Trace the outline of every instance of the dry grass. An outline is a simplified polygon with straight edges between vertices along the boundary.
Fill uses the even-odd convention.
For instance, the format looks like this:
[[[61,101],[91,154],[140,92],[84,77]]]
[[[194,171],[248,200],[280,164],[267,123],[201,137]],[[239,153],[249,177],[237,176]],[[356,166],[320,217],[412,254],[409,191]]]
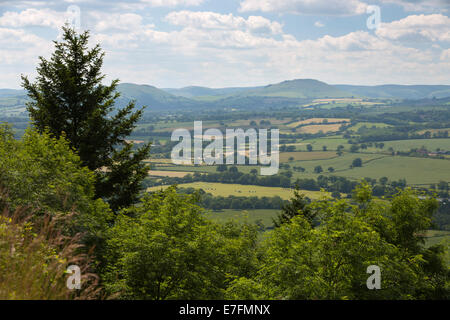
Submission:
[[[427,129],[416,132],[419,134],[423,134],[427,132],[428,131],[432,134],[438,133],[440,132],[444,133],[442,132],[450,132],[450,128],[444,128],[440,129]]]
[[[341,126],[343,124],[337,123],[335,124],[311,125],[305,126],[304,126],[297,129],[296,132],[301,133],[309,133],[313,134],[317,133],[321,131],[325,133],[332,132],[337,132]]]
[[[310,118],[312,119],[308,119],[288,124],[287,126],[293,128],[303,125],[312,124],[323,124],[323,121],[327,119],[328,123],[345,123],[350,121],[350,119],[344,118]]]
[[[65,219],[70,219],[72,215],[67,215],[63,218],[56,218],[48,215],[42,216],[37,216],[28,208],[20,208],[12,212],[4,202],[5,197],[0,194],[0,300],[44,300],[77,299],[92,299],[100,297],[100,289],[98,285],[98,277],[89,271],[90,252],[84,254],[80,242],[80,233],[74,237],[64,236],[61,231],[61,226],[65,224]],[[68,278],[66,271],[69,265],[76,265],[80,267],[82,288],[78,290],[68,290],[66,282]]]
[[[325,99],[317,99],[312,102],[334,102],[332,101],[344,103],[358,102],[362,102],[364,101],[360,98],[329,98]]]
[[[149,172],[149,176],[162,177],[184,177],[189,174],[192,174],[192,172],[187,172],[169,171],[160,171],[150,170]]]

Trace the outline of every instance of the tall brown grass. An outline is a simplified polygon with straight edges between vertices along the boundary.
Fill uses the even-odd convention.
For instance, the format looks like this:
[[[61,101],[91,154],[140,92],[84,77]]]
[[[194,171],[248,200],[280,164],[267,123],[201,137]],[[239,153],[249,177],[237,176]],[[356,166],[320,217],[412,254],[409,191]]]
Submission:
[[[32,209],[23,207],[12,210],[7,207],[0,191],[0,299],[5,300],[13,299],[18,300],[94,299],[99,297],[101,291],[98,285],[98,277],[90,271],[90,251],[86,252],[80,243],[81,234],[71,237],[63,235],[60,227],[75,214],[56,216],[34,214]],[[66,283],[69,276],[66,272],[68,265],[78,265],[81,270],[81,280],[82,288],[78,290],[68,290]]]

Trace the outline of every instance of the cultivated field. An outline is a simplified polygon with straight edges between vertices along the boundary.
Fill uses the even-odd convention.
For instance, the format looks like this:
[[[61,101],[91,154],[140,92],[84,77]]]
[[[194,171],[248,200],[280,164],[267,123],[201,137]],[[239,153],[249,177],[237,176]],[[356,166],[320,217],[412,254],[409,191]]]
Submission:
[[[287,126],[291,128],[295,128],[302,125],[313,124],[324,124],[324,120],[326,124],[327,123],[343,123],[351,121],[349,120],[351,119],[341,118],[312,118],[308,119],[291,123],[290,122]]]
[[[249,197],[253,196],[260,197],[269,197],[278,196],[284,199],[289,199],[293,194],[293,190],[288,188],[258,186],[250,185],[228,184],[201,182],[190,183],[177,185],[181,188],[188,188],[203,189],[205,192],[210,193],[215,196],[242,196]],[[325,192],[325,193],[318,191],[312,191],[302,190],[301,193],[312,199],[318,199],[324,196],[329,196],[330,194]],[[167,188],[169,186],[159,186],[146,189],[149,192],[155,191]]]
[[[338,123],[336,124],[331,124],[313,125],[309,125],[300,127],[296,129],[296,132],[301,133],[307,133],[314,134],[320,132],[326,133],[339,131],[339,130],[342,125],[343,124]]]

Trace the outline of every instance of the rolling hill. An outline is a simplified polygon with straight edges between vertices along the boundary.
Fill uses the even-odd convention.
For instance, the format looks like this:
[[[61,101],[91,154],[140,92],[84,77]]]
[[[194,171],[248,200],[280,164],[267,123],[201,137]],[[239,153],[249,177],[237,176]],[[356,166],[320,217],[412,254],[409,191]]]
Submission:
[[[368,86],[339,85],[335,85],[336,88],[350,93],[355,96],[358,96],[374,98],[389,98],[408,99],[412,99],[441,98],[450,97],[450,85],[390,85]]]
[[[176,96],[150,85],[140,85],[128,83],[118,84],[118,90],[121,94],[121,96],[118,100],[117,106],[120,107],[126,105],[131,100],[136,100],[136,104],[139,106],[144,105],[153,110],[157,109],[178,108],[190,108],[198,106],[197,102],[187,98]]]
[[[331,85],[314,79],[296,79],[259,87],[250,87],[212,88],[193,86],[177,89],[160,89],[150,85],[141,85],[129,83],[118,84],[118,91],[122,93],[115,107],[122,108],[131,100],[135,100],[138,106],[147,106],[147,111],[172,110],[195,108],[253,108],[265,106],[274,106],[278,107],[298,105],[312,99],[321,98],[334,98],[355,97],[399,99],[417,100],[424,99],[441,99],[450,96],[450,85],[417,85],[413,86],[395,85],[367,86],[341,85]],[[24,90],[0,89],[0,109],[15,113],[24,111],[23,107],[27,97]]]
[[[298,79],[296,80],[291,80],[282,82],[277,84],[273,84],[255,89],[242,92],[238,95],[245,96],[280,97],[291,98],[339,98],[352,96],[351,94],[340,89],[317,80],[309,79]]]
[[[215,97],[220,96],[227,96],[231,95],[245,91],[260,88],[258,87],[241,87],[219,88],[211,88],[195,86],[183,87],[185,88],[175,89],[171,88],[161,89],[169,93],[178,96],[189,98],[194,98],[211,96]]]

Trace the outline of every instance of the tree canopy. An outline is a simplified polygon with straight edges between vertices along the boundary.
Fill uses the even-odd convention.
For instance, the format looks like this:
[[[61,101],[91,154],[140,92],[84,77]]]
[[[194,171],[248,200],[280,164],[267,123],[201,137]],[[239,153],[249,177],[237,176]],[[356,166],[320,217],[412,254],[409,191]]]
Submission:
[[[142,162],[148,155],[150,148],[149,144],[133,151],[133,146],[124,139],[129,136],[143,112],[142,108],[134,112],[135,104],[132,100],[125,108],[117,110],[113,107],[120,94],[116,91],[119,80],[113,80],[110,85],[103,85],[105,75],[101,73],[104,55],[98,43],[92,48],[88,48],[89,32],[79,34],[74,30],[66,26],[63,30],[62,41],[55,41],[55,50],[49,60],[40,57],[36,80],[33,84],[26,76],[22,76],[23,86],[27,91],[30,100],[27,104],[27,109],[30,114],[33,125],[40,133],[47,132],[57,138],[64,136],[79,155],[83,164],[96,173],[96,195],[107,200],[113,210],[128,206],[137,200],[142,181],[147,175],[147,166]]]

